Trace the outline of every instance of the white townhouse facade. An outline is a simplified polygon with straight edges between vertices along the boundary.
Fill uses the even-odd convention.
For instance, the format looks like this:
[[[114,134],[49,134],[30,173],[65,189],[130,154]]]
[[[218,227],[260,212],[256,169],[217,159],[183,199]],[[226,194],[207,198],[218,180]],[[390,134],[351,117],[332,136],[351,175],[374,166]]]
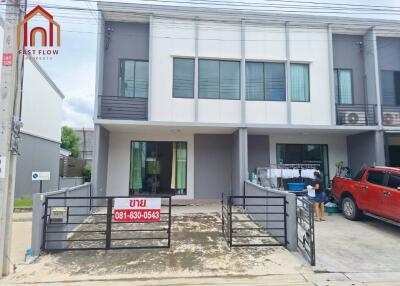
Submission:
[[[341,161],[355,172],[363,165],[400,164],[400,141],[396,135],[400,130],[400,22],[346,18],[288,15],[264,12],[244,12],[235,10],[100,2],[101,20],[99,32],[95,110],[95,142],[93,168],[93,185],[98,195],[124,195],[146,193],[175,194],[177,198],[200,199],[219,199],[222,193],[242,194],[244,179],[257,167],[285,163],[317,163],[327,182],[335,174],[336,164]]]

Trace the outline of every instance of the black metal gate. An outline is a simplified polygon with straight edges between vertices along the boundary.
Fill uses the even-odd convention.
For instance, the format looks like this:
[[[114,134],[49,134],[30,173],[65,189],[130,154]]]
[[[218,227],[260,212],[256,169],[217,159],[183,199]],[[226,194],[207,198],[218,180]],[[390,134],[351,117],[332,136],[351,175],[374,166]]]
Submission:
[[[127,197],[46,197],[44,204],[43,229],[42,250],[51,251],[80,250],[134,249],[153,248],[169,248],[171,243],[171,196],[135,196],[132,198],[145,198],[154,197],[161,198],[161,202],[160,220],[147,222],[139,221],[115,221],[113,218],[113,211],[114,203],[116,198],[129,198]]]
[[[314,208],[312,202],[303,197],[297,197],[297,234],[298,248],[303,255],[310,263],[313,267],[315,264],[315,243],[314,220]]]
[[[225,196],[222,193],[222,211],[221,215],[222,221],[222,234],[227,243],[231,247],[271,246],[287,246],[287,238],[286,225],[287,221],[286,208],[286,200],[285,196]]]

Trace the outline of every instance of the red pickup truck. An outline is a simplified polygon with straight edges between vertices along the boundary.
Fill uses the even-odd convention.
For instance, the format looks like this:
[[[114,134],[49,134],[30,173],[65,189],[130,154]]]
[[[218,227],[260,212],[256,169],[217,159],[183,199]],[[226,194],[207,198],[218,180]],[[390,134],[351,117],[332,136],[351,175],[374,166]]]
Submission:
[[[359,218],[362,213],[391,222],[400,223],[400,168],[386,167],[371,167],[362,170],[353,178],[334,177],[332,184],[332,194],[341,205],[344,216],[348,219],[355,220]]]

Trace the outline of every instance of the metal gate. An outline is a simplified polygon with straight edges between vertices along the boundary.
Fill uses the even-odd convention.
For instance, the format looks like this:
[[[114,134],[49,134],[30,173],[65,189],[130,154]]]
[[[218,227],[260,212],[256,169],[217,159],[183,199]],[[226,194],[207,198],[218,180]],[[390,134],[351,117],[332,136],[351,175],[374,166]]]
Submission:
[[[171,196],[134,196],[134,198],[143,198],[156,197],[162,200],[160,216],[160,221],[144,222],[126,222],[113,220],[113,212],[114,202],[116,198],[129,198],[127,197],[46,197],[44,204],[42,249],[48,251],[79,250],[135,249],[154,248],[169,248],[171,243]]]
[[[286,208],[286,196],[225,196],[222,194],[222,211],[221,215],[222,221],[222,234],[227,243],[231,247],[271,246],[287,246],[286,225],[287,221]]]
[[[297,197],[297,234],[298,248],[303,255],[310,263],[313,267],[315,264],[315,243],[314,220],[314,208],[312,202],[303,197]]]

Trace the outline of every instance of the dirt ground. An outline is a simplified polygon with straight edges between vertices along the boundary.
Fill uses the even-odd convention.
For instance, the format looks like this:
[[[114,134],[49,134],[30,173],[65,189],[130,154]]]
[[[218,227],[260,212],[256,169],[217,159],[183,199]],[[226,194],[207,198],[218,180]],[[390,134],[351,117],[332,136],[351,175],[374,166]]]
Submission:
[[[43,255],[31,265],[20,265],[15,273],[7,278],[5,282],[34,283],[57,281],[73,281],[85,279],[98,279],[105,276],[109,279],[167,277],[194,277],[234,275],[259,275],[308,273],[312,272],[306,261],[296,254],[291,253],[283,247],[229,248],[226,243],[221,233],[221,216],[219,211],[220,204],[208,205],[207,213],[201,212],[201,206],[192,208],[193,213],[189,213],[180,206],[173,207],[172,240],[170,249],[125,250],[62,252]]]

